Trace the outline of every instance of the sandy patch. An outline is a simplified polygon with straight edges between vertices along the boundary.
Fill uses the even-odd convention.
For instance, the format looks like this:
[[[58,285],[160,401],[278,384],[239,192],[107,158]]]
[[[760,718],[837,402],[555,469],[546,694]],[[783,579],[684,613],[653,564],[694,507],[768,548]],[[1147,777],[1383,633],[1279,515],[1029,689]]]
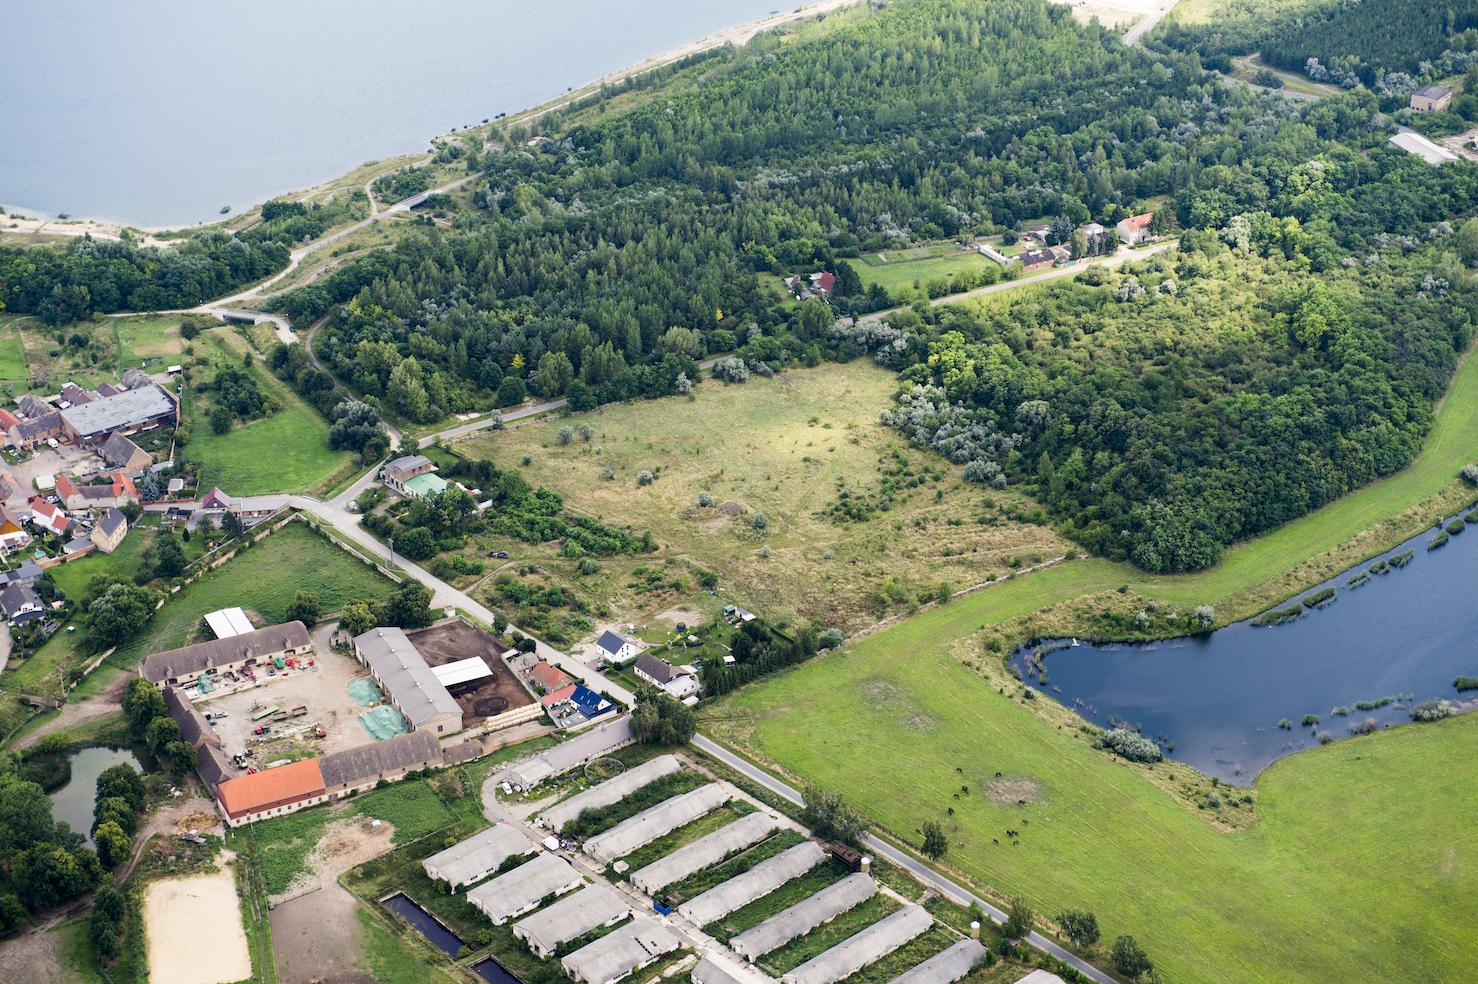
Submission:
[[[1007,804],[1032,803],[1040,802],[1042,798],[1040,787],[1035,781],[1024,778],[1002,777],[993,780],[986,785],[986,796],[993,802]]]
[[[232,870],[225,868],[214,872],[182,878],[154,881],[147,890],[142,907],[150,981],[154,984],[219,984],[247,979],[253,973]]]
[[[657,618],[670,622],[674,627],[679,624],[683,624],[691,628],[702,624],[704,620],[703,612],[694,609],[672,608],[658,614]]]
[[[304,872],[298,876],[286,891],[270,900],[274,904],[336,884],[339,875],[360,864],[378,857],[391,849],[393,825],[383,821],[376,826],[369,818],[348,817],[331,822],[325,829],[323,836],[306,859]]]

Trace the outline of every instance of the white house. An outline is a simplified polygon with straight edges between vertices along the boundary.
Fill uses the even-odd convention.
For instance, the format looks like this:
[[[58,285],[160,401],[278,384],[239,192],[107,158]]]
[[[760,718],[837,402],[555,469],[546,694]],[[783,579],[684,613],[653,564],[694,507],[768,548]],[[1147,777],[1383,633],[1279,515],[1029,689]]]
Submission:
[[[637,646],[616,633],[608,630],[602,634],[596,643],[596,652],[597,656],[609,663],[619,663],[637,656],[638,650]]]
[[[651,654],[643,654],[637,661],[634,667],[634,672],[637,677],[659,688],[676,699],[681,700],[695,696],[699,688],[699,683],[696,668],[688,665],[675,666]]]

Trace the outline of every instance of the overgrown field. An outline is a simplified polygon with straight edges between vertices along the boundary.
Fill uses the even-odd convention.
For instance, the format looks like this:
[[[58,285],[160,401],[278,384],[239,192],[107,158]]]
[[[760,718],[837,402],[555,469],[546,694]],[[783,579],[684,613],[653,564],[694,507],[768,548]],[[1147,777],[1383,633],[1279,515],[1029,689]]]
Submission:
[[[1112,583],[1115,567],[1080,561],[986,590],[976,597],[918,615],[850,647],[748,688],[710,711],[703,729],[783,768],[788,775],[838,788],[870,816],[915,845],[925,820],[944,823],[952,841],[947,862],[979,885],[1026,896],[1044,914],[1077,905],[1097,910],[1106,940],[1126,931],[1141,940],[1167,978],[1179,981],[1333,981],[1357,979],[1460,979],[1478,962],[1478,917],[1471,905],[1478,840],[1468,818],[1478,806],[1477,715],[1394,730],[1285,758],[1261,776],[1254,787],[1260,820],[1248,829],[1224,833],[1143,775],[1091,748],[1065,710],[1040,717],[1014,696],[1004,696],[959,661],[982,658],[978,628]],[[1190,769],[1170,762],[1150,774],[1165,786],[1192,782]]]
[[[901,250],[890,253],[886,261],[874,260],[885,254],[871,254],[864,262],[851,262],[866,289],[876,284],[881,285],[896,302],[902,303],[931,296],[940,296],[1000,279],[1002,269],[993,261],[975,251],[961,252],[957,249],[951,253],[914,259],[906,257]],[[931,291],[930,282],[938,282]],[[965,282],[955,283],[962,278]]]
[[[1006,510],[1034,508],[1014,493],[998,493],[961,481],[958,468],[931,454],[915,451],[876,419],[897,386],[892,374],[860,360],[787,373],[738,385],[705,382],[692,402],[676,398],[621,405],[571,417],[537,421],[465,442],[458,449],[472,457],[490,457],[501,467],[518,467],[526,454],[531,463],[521,471],[532,484],[557,490],[571,508],[619,525],[652,531],[667,558],[686,558],[717,574],[725,595],[776,618],[801,617],[854,629],[945,582],[957,589],[1063,553],[1068,546],[1044,527],[1006,519]],[[647,596],[625,585],[611,582],[608,595],[621,612],[642,611]],[[632,566],[657,567],[651,557],[601,561],[602,567],[628,575]],[[567,426],[578,433],[562,446],[558,434]],[[552,549],[543,549],[545,564],[560,568]],[[714,504],[699,508],[699,494],[707,492]],[[588,442],[577,436],[582,424],[593,431]],[[655,476],[650,485],[638,484],[644,470]],[[663,606],[680,599],[658,595]]]

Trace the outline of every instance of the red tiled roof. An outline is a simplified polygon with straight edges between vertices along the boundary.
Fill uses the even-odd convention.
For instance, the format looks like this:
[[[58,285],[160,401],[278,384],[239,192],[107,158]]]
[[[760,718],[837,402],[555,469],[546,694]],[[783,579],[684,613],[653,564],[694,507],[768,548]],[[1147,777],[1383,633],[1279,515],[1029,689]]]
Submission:
[[[20,418],[8,409],[0,408],[0,426],[7,430],[20,422]]]
[[[56,495],[60,498],[65,499],[78,494],[79,490],[75,483],[67,475],[58,475],[55,481],[55,489]]]
[[[126,493],[138,499],[138,492],[133,480],[121,471],[113,473],[112,489],[114,497],[121,497]]]
[[[832,291],[836,283],[836,278],[831,272],[823,272],[817,279],[817,284],[823,291],[828,292]]]
[[[547,662],[541,661],[534,666],[530,672],[530,677],[548,692],[556,691],[573,683],[572,678],[557,668]]]
[[[572,683],[548,694],[542,698],[542,704],[546,709],[571,698],[577,689],[577,685]]]
[[[324,795],[325,785],[317,759],[307,759],[256,773],[228,779],[217,787],[217,794],[222,806],[230,816],[234,818]]]
[[[1143,229],[1148,227],[1153,221],[1153,213],[1142,213],[1142,214],[1127,218],[1121,221],[1132,229]]]

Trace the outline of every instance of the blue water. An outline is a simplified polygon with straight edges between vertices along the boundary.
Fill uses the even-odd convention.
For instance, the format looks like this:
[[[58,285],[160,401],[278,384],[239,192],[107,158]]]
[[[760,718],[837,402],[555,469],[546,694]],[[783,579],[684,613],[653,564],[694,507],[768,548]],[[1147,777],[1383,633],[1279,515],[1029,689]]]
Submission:
[[[281,193],[314,185],[368,161],[425,150],[430,139],[451,129],[522,109],[719,30],[796,6],[765,0],[262,0],[230,5],[181,0],[69,0],[5,5],[5,54],[0,65],[0,202],[40,214],[98,217],[147,226],[215,221],[223,204],[240,209]]]
[[[384,900],[382,904],[402,918],[445,954],[454,957],[459,953],[464,942],[428,912],[403,893],[398,893]]]
[[[1088,645],[1056,649],[1062,639],[1042,643],[1049,680],[1044,688],[1028,668],[1026,658],[1038,645],[1014,654],[1012,665],[1034,688],[1073,708],[1094,724],[1135,726],[1165,747],[1171,757],[1228,782],[1246,784],[1277,758],[1331,740],[1351,737],[1352,729],[1407,724],[1412,703],[1446,698],[1460,711],[1478,706],[1478,692],[1458,693],[1452,686],[1456,675],[1478,676],[1478,526],[1473,526],[1440,549],[1428,552],[1431,530],[1381,556],[1387,558],[1414,549],[1412,562],[1351,588],[1347,580],[1375,563],[1370,561],[1298,596],[1305,599],[1323,587],[1335,587],[1336,600],[1287,624],[1257,627],[1244,620],[1207,635],[1143,645]],[[1359,711],[1354,704],[1388,697],[1404,698],[1380,708]],[[1300,725],[1306,713],[1320,716],[1317,728]],[[1332,715],[1335,707],[1349,707],[1348,716]],[[1293,722],[1291,731],[1278,727],[1283,718]]]
[[[91,828],[95,816],[96,784],[100,773],[117,764],[128,764],[136,771],[142,771],[137,756],[129,749],[114,749],[99,747],[90,747],[79,750],[70,757],[70,780],[50,795],[53,818],[66,824],[70,829],[86,838],[87,844],[92,845]]]

